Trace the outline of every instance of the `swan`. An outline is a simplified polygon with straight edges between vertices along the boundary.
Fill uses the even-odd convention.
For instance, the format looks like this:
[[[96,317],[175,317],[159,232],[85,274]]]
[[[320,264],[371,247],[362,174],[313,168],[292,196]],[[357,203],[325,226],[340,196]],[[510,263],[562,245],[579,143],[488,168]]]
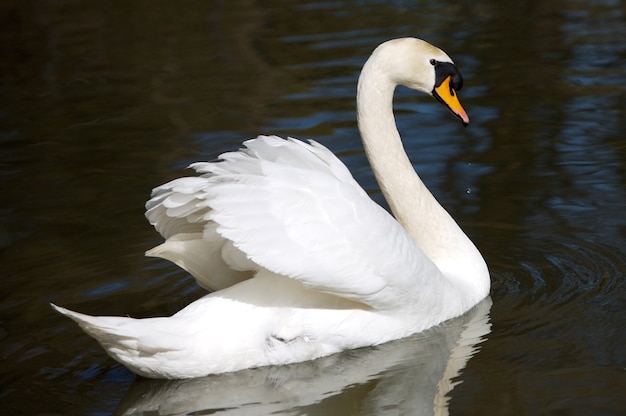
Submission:
[[[202,287],[212,291],[170,317],[135,319],[127,317],[89,316],[51,304],[55,310],[72,319],[100,343],[109,355],[138,375],[150,378],[191,378],[263,366],[289,364],[318,358],[349,349],[372,346],[408,336],[460,315],[486,297],[490,289],[489,270],[479,251],[421,181],[405,152],[395,124],[392,105],[395,86],[402,85],[435,97],[466,126],[470,121],[457,96],[463,82],[461,74],[445,52],[418,38],[399,38],[379,44],[364,65],[357,86],[357,120],[365,152],[393,216],[370,199],[335,154],[317,142],[263,135],[245,142],[240,150],[223,154],[218,161],[191,164],[198,176],[178,178],[154,189],[146,207],[146,217],[166,241],[145,254],[170,260],[190,273]]]

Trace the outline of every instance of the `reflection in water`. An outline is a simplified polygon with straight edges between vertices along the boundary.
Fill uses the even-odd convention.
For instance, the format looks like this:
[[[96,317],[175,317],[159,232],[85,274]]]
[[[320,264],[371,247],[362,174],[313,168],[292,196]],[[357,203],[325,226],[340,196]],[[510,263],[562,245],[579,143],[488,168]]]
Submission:
[[[154,415],[218,414],[234,415],[306,414],[377,415],[392,414],[447,415],[449,394],[456,384],[455,380],[490,331],[489,311],[493,301],[487,297],[466,314],[422,333],[375,347],[354,350],[299,364],[261,368],[186,380],[136,380],[114,414],[121,415],[149,414]]]

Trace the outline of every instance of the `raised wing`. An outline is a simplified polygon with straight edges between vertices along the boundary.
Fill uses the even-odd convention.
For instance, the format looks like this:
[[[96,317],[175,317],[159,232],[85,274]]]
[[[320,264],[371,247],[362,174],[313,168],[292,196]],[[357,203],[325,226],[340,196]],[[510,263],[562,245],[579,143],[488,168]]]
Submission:
[[[221,242],[232,258],[226,259],[222,248],[223,264],[242,270],[257,266],[301,281],[306,287],[364,303],[379,309],[397,307],[402,300],[415,299],[422,283],[419,275],[436,279],[440,274],[435,265],[415,244],[393,217],[371,200],[342,163],[326,148],[314,141],[309,144],[293,139],[286,140],[273,136],[262,136],[246,142],[244,150],[223,154],[220,162],[198,163],[191,166],[203,175],[197,181],[183,181],[177,186],[166,186],[174,192],[161,201],[160,205],[169,207],[168,215],[175,214],[177,219],[155,224],[165,233],[191,226],[177,224],[182,215],[190,224],[203,224],[204,239],[215,241],[216,233],[234,246]],[[246,258],[254,264],[244,264]],[[239,255],[237,250],[245,254],[245,258]]]
[[[152,197],[146,204],[146,216],[150,222],[167,241],[145,253],[149,256],[163,258],[171,261],[190,273],[202,287],[214,291],[223,289],[251,277],[258,266],[249,261],[247,257],[230,242],[217,233],[217,224],[208,219],[211,209],[206,202],[206,188],[212,185],[208,177],[186,177],[177,179],[156,188],[152,191]]]

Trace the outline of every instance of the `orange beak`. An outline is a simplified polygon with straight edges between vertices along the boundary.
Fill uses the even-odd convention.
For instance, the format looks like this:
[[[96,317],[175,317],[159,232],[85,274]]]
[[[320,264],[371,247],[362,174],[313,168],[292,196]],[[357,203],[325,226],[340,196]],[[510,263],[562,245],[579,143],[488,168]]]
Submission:
[[[459,118],[465,127],[469,124],[469,118],[459,101],[456,91],[450,86],[451,76],[447,76],[439,86],[434,88],[433,95],[436,98],[458,118]]]

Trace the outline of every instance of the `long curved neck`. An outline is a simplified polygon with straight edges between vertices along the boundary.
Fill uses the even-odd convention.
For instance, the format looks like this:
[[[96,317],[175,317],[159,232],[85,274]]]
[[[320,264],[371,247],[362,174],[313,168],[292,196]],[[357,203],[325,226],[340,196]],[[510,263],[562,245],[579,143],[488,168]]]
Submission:
[[[370,60],[366,63],[359,79],[357,97],[357,114],[359,128],[366,154],[378,183],[395,217],[411,236],[416,243],[429,254],[427,241],[421,241],[428,232],[424,227],[438,222],[436,218],[424,218],[422,214],[442,216],[445,212],[423,183],[414,169],[404,149],[393,115],[393,96],[396,84],[386,77],[375,61]]]
[[[487,268],[479,252],[448,213],[444,210],[424,184],[415,171],[405,151],[397,129],[393,112],[393,96],[396,85],[386,74],[383,67],[371,58],[365,65],[359,79],[357,95],[357,108],[358,124],[366,154],[379,185],[395,217],[416,243],[429,257],[447,277],[474,280],[488,278]]]

